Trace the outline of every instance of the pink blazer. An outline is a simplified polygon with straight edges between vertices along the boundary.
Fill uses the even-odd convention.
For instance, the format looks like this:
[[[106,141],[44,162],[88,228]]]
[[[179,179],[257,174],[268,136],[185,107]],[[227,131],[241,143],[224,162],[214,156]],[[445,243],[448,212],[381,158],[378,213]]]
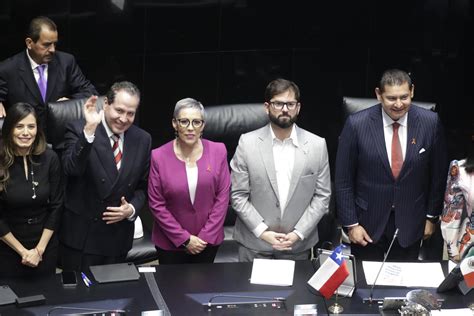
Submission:
[[[177,250],[189,238],[191,234],[197,236],[212,245],[218,245],[222,243],[224,237],[223,226],[229,202],[230,176],[227,160],[227,152],[223,143],[218,143],[203,139],[203,156],[197,161],[198,171],[198,178],[194,205],[191,203],[187,180],[185,164],[177,158],[173,150],[173,140],[152,151],[148,190],[149,206],[155,220],[152,235],[152,241],[160,248],[166,250]]]

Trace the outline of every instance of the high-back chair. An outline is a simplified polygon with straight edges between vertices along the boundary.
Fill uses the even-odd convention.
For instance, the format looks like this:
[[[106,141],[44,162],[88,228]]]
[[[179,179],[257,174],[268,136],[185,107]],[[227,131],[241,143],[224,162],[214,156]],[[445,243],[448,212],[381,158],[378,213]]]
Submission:
[[[226,146],[229,163],[235,152],[241,134],[257,129],[266,125],[269,121],[268,116],[264,109],[263,103],[249,103],[247,104],[239,104],[210,106],[206,107],[206,125],[204,131],[203,137],[213,141],[223,142]],[[236,217],[235,210],[229,205],[224,225],[225,238],[216,255],[215,262],[238,262],[238,246],[232,237]]]

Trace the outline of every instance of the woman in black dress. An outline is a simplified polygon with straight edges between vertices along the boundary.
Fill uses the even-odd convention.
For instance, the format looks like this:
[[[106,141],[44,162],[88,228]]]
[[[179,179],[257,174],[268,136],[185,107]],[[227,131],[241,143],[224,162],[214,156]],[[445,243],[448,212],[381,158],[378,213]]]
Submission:
[[[37,117],[34,109],[31,105],[24,103],[17,103],[10,108],[4,122],[2,130],[2,138],[0,145],[0,277],[10,277],[54,274],[57,260],[57,247],[58,243],[54,233],[62,207],[63,193],[61,183],[61,169],[58,157],[52,150],[47,149],[45,137],[41,129],[37,125]]]

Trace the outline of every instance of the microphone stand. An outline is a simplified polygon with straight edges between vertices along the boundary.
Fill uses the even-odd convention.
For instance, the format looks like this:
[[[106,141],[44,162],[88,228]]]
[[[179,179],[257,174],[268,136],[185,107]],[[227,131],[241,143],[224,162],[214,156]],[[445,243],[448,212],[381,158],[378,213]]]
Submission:
[[[373,294],[374,288],[381,272],[390,252],[394,242],[398,235],[399,229],[397,228],[393,236],[392,240],[386,253],[383,260],[375,279],[374,282],[371,287],[370,292],[369,298],[364,298],[362,302],[367,303],[370,305],[374,302],[373,298]],[[378,300],[374,300],[378,303],[381,299],[376,299]]]

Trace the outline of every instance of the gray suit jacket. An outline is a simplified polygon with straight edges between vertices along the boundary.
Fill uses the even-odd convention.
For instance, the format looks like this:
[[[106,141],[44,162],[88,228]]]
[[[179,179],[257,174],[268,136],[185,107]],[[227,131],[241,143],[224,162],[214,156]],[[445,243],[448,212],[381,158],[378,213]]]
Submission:
[[[304,239],[294,244],[290,253],[297,253],[308,249],[315,245],[319,239],[317,225],[322,216],[327,213],[331,192],[330,173],[326,143],[324,139],[300,128],[296,127],[299,146],[297,146],[292,178],[289,191],[287,204],[282,217],[279,203],[278,192],[272,147],[273,143],[269,125],[257,130],[242,135],[231,163],[232,175],[232,188],[231,195],[232,205],[238,215],[234,232],[234,238],[245,247],[260,252],[273,252],[272,246],[254,235],[252,231],[263,221],[271,231],[289,233],[295,229],[304,235]]]

